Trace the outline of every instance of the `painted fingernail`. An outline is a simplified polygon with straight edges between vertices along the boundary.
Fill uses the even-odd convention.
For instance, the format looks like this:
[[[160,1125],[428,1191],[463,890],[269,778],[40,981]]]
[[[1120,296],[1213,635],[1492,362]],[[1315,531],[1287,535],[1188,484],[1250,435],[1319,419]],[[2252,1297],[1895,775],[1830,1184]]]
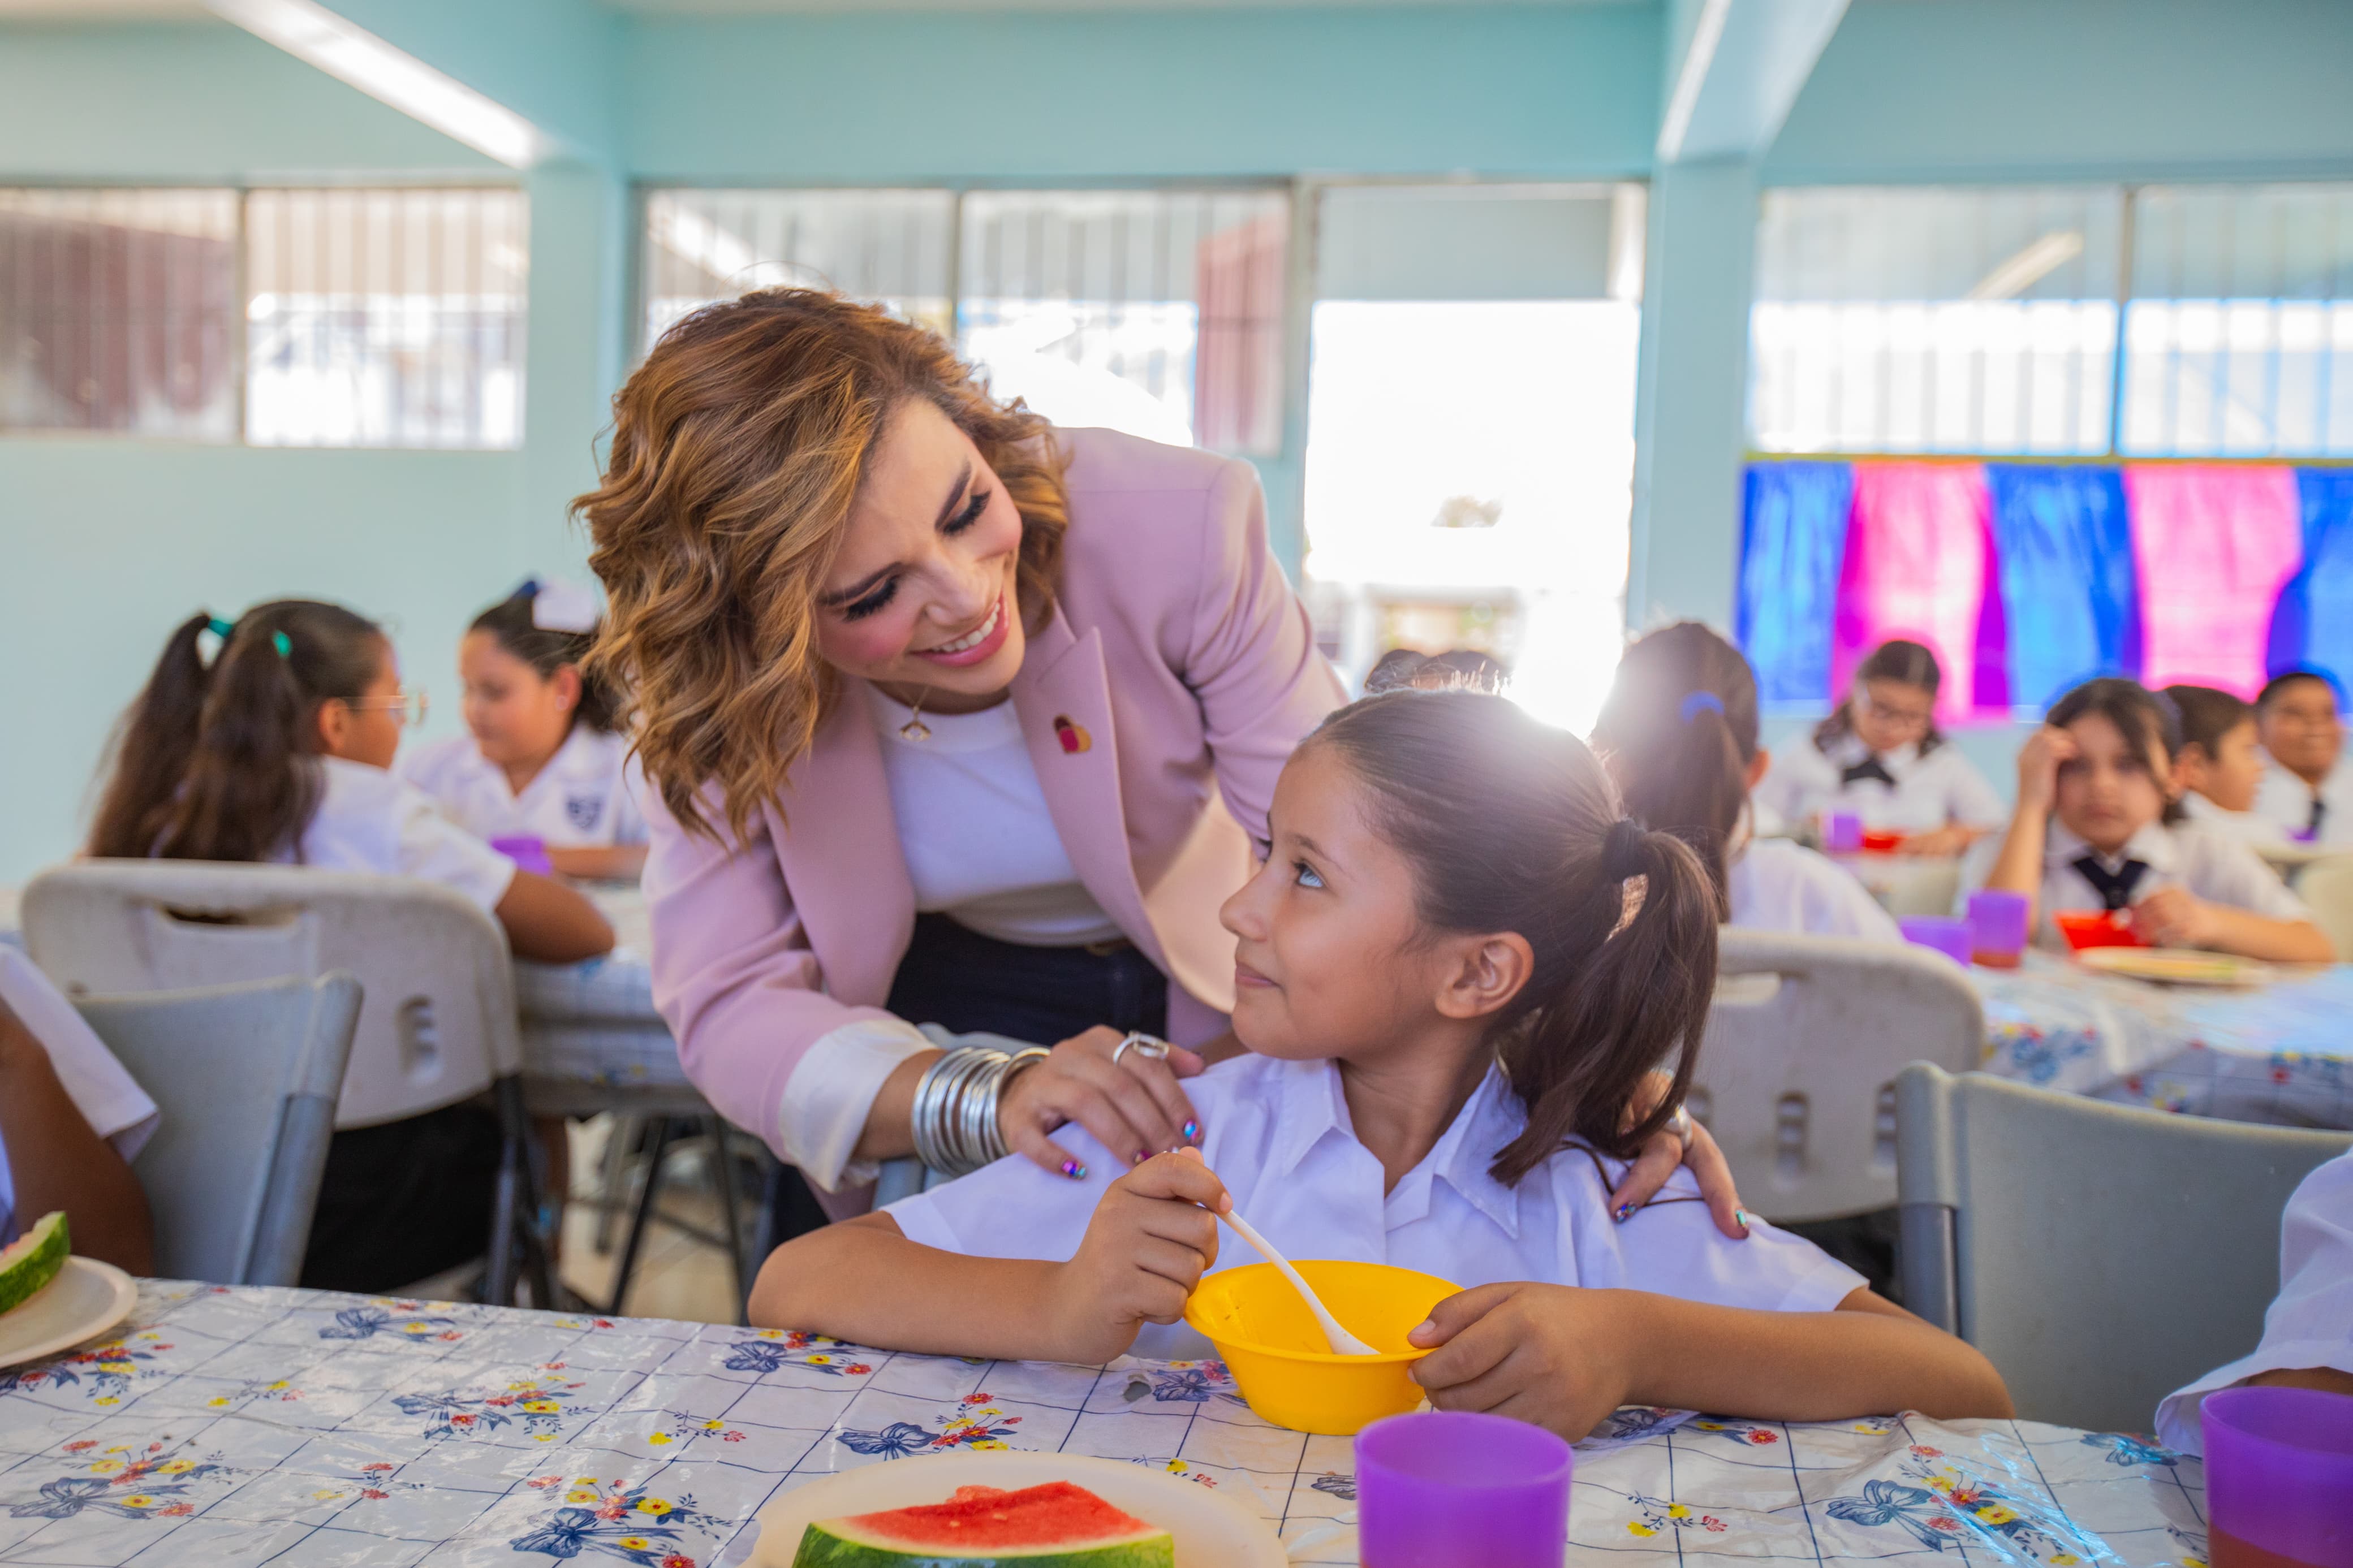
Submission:
[[[1744,1209],[1736,1209],[1736,1221],[1740,1230],[1742,1237],[1746,1237],[1749,1233],[1749,1217]]]
[[[1197,1139],[1198,1135],[1198,1123],[1192,1121],[1187,1121],[1182,1130],[1183,1135],[1188,1142]]]
[[[1147,1158],[1147,1152],[1140,1150],[1133,1153],[1131,1157],[1131,1166],[1139,1165]]]
[[[1635,1211],[1636,1205],[1630,1201],[1619,1205],[1613,1212],[1613,1219],[1620,1224],[1629,1219]]]
[[[1088,1173],[1086,1167],[1074,1160],[1065,1160],[1060,1168],[1065,1176],[1074,1180],[1084,1180]]]

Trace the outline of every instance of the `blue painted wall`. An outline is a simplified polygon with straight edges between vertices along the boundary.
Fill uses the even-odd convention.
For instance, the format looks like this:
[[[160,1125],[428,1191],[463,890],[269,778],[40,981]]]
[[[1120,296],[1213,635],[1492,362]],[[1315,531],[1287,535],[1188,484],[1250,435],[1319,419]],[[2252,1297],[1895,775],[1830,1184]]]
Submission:
[[[501,34],[465,26],[462,0],[347,0],[454,76],[537,100],[576,154],[533,175],[533,265],[526,443],[517,453],[295,452],[0,436],[0,883],[69,851],[103,737],[169,623],[201,603],[224,610],[285,591],[333,595],[396,623],[412,678],[448,697],[453,638],[468,615],[529,567],[577,561],[561,505],[594,475],[592,446],[620,364],[630,181],[1009,182],[1452,173],[1600,179],[1648,173],[1665,41],[1657,4],[684,18],[617,21],[584,0],[537,0],[500,9]],[[1857,0],[1757,178],[1701,179],[1684,231],[1739,245],[1758,182],[2353,174],[2353,101],[2336,79],[2353,54],[2353,7],[2335,0]],[[497,177],[489,161],[224,25],[126,25],[100,27],[0,26],[0,181],[106,182]],[[1644,557],[1644,602],[1726,620],[1734,516],[1721,408],[1662,398],[1662,462],[1694,452],[1672,547]],[[1739,385],[1743,264],[1683,266],[1652,256],[1659,311],[1715,323],[1673,361],[1677,376]]]

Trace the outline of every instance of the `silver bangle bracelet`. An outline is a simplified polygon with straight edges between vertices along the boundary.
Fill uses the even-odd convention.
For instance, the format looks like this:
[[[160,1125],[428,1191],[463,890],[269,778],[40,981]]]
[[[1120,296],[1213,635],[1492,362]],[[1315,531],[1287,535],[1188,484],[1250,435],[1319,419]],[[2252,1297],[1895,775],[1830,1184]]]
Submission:
[[[999,1118],[1004,1086],[1015,1076],[1050,1054],[1045,1047],[1030,1047],[1011,1054],[987,1047],[951,1048],[927,1068],[918,1082],[911,1111],[911,1131],[916,1156],[923,1165],[951,1175],[961,1175],[1003,1157],[1008,1152]]]

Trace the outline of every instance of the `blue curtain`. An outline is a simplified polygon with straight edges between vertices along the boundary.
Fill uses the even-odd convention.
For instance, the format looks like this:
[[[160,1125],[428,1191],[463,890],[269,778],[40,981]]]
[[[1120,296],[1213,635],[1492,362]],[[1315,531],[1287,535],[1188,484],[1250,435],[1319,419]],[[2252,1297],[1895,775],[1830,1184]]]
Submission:
[[[2044,466],[1989,464],[1986,468],[2007,627],[2010,699],[2039,710],[2072,686],[2098,675],[2138,676],[2142,662],[2142,629],[2133,543],[2120,469],[2089,465]]]
[[[1745,488],[1743,542],[1736,613],[1736,637],[1756,670],[1764,705],[1818,709],[1829,697],[1837,592],[1844,553],[1852,486],[1852,468],[1838,462],[1767,462],[1749,465]]]
[[[2291,668],[2320,668],[2332,676],[2342,692],[2353,678],[2353,470],[2306,468],[2296,472],[2302,517],[2303,563],[2284,587],[2274,606],[2267,647],[2266,670],[2274,675]]]

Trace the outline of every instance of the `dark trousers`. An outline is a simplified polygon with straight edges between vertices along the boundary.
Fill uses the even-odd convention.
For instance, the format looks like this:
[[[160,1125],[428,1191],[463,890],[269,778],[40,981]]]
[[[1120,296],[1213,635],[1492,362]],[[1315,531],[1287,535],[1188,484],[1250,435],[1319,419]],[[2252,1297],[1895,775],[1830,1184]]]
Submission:
[[[374,1294],[390,1291],[480,1257],[487,1247],[494,1185],[501,1155],[500,1127],[494,1111],[462,1104],[381,1125],[337,1131],[332,1142],[300,1279],[307,1287]]]
[[[937,1024],[955,1033],[987,1032],[1050,1047],[1097,1025],[1164,1036],[1167,1026],[1167,980],[1142,953],[1127,943],[1103,952],[1082,947],[1034,947],[1005,942],[963,927],[944,914],[919,914],[909,949],[899,967],[886,1005],[892,1014],[917,1024]],[[827,1217],[797,1170],[779,1165],[769,1194],[767,1249],[827,1223]]]

